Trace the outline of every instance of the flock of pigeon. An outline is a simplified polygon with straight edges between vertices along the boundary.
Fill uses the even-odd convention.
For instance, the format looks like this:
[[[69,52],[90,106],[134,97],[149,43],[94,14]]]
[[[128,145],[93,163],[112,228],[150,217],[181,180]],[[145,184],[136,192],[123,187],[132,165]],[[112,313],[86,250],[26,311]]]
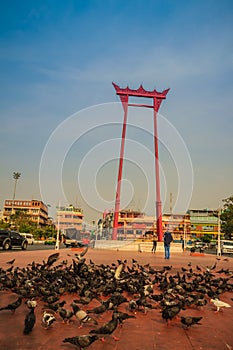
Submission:
[[[148,313],[149,309],[157,309],[161,314],[161,321],[170,324],[175,318],[179,319],[184,328],[188,330],[191,326],[200,324],[202,316],[195,317],[182,315],[182,310],[187,310],[191,308],[201,309],[210,302],[214,304],[217,312],[226,307],[232,306],[222,301],[221,297],[224,292],[233,292],[233,271],[226,269],[217,269],[217,261],[212,267],[194,266],[190,263],[175,273],[171,274],[172,266],[167,265],[158,269],[153,267],[149,264],[141,265],[133,258],[131,263],[118,259],[116,263],[96,265],[91,259],[88,263],[85,257],[88,247],[81,252],[71,255],[71,264],[66,260],[60,261],[59,251],[51,255],[42,263],[33,262],[22,268],[15,266],[15,259],[8,261],[9,269],[0,268],[0,291],[9,290],[17,294],[17,301],[0,308],[0,312],[5,309],[15,313],[23,301],[29,310],[25,316],[23,334],[28,335],[32,332],[38,316],[35,310],[39,302],[43,304],[43,312],[40,316],[42,327],[48,329],[57,322],[69,323],[77,321],[80,329],[83,325],[89,325],[92,329],[86,335],[76,335],[70,338],[60,339],[64,343],[70,343],[81,349],[87,348],[98,339],[104,341],[106,336],[111,336],[117,341],[113,334],[117,327],[122,325],[126,319],[135,319],[138,312]],[[73,302],[67,308],[65,297],[68,294],[73,296]],[[108,315],[108,321],[99,325],[100,317],[104,314]],[[98,302],[98,306],[90,308],[89,304],[94,298]],[[119,310],[119,305],[124,305],[125,312]]]

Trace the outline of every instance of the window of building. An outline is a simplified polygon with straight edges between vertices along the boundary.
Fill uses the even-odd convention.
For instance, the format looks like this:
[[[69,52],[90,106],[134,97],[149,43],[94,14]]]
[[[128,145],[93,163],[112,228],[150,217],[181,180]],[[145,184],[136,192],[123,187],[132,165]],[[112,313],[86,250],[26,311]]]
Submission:
[[[213,226],[205,225],[207,226],[203,226],[203,230],[206,231],[213,231],[214,229],[214,227]]]

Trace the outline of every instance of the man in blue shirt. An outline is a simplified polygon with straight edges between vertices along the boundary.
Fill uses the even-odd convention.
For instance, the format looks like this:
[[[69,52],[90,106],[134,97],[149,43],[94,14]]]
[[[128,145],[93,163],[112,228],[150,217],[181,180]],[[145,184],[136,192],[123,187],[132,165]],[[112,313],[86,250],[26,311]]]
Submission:
[[[173,238],[171,232],[167,229],[165,233],[164,234],[163,241],[164,239],[164,245],[165,259],[169,259],[170,257],[170,244],[173,240]]]

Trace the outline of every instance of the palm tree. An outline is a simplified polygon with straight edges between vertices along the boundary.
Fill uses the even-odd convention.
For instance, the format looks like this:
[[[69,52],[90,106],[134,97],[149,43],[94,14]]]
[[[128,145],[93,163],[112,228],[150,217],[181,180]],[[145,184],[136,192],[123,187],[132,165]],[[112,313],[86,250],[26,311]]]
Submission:
[[[12,213],[13,215],[13,210],[15,197],[16,191],[17,180],[20,178],[21,174],[22,173],[17,172],[13,172],[13,179],[15,180],[14,185],[13,199],[12,204]]]

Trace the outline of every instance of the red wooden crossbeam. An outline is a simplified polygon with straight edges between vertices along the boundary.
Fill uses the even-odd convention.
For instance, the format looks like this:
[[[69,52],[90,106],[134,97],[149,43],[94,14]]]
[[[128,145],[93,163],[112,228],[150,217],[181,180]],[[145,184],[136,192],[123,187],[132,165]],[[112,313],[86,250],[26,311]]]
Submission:
[[[142,104],[138,104],[128,103],[128,106],[145,107],[146,108],[154,108],[154,106],[150,105]]]
[[[116,94],[119,95],[123,95],[134,96],[152,98],[165,99],[167,94],[168,93],[170,89],[167,89],[161,92],[156,91],[156,89],[149,91],[145,90],[142,85],[137,89],[131,89],[127,86],[126,88],[121,88],[116,84],[113,81],[112,83],[116,91]]]

